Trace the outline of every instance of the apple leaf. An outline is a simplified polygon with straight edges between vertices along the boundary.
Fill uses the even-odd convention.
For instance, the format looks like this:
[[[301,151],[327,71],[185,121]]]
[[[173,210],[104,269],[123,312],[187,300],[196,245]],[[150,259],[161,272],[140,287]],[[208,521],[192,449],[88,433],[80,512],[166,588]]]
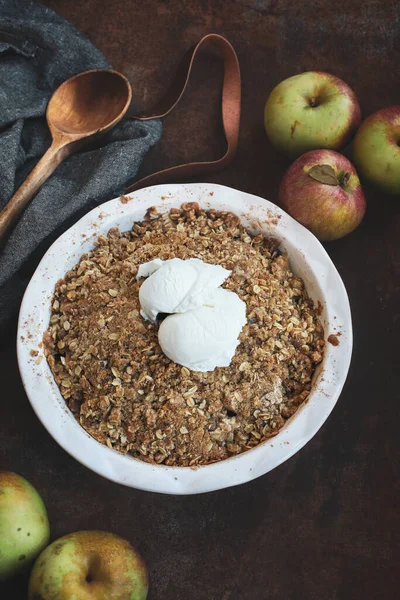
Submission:
[[[308,171],[308,175],[315,180],[321,183],[329,185],[336,186],[340,184],[336,176],[335,172],[331,166],[326,164],[321,165],[315,165]]]

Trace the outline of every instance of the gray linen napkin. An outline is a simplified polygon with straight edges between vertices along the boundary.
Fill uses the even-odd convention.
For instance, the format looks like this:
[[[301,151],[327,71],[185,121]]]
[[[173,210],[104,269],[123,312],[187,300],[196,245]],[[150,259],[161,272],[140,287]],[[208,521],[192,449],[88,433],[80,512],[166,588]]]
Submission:
[[[93,45],[67,22],[49,9],[30,0],[0,0],[0,210],[4,206],[50,144],[50,136],[45,119],[46,106],[51,95],[60,83],[77,73],[93,68],[109,68],[107,61]],[[29,278],[49,245],[66,229],[82,215],[97,205],[122,193],[127,182],[134,178],[145,154],[158,140],[161,134],[160,121],[138,122],[126,119],[101,140],[101,147],[82,152],[67,159],[46,182],[25,212],[0,253],[0,329],[16,313]]]

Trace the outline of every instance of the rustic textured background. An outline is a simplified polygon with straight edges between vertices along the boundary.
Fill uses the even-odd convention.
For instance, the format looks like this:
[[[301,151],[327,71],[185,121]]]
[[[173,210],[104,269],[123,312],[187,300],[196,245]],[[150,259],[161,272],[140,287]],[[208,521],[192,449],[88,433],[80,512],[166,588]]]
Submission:
[[[151,580],[150,600],[313,600],[392,599],[398,595],[399,515],[399,391],[398,358],[400,238],[399,201],[368,193],[368,213],[361,227],[351,236],[326,246],[348,289],[353,313],[355,341],[353,360],[348,380],[334,413],[313,440],[299,453],[271,473],[247,485],[196,497],[169,497],[127,489],[102,479],[76,462],[58,446],[40,424],[29,405],[20,382],[14,350],[16,319],[0,342],[1,413],[0,426],[0,464],[27,477],[42,492],[51,519],[53,539],[75,530],[101,527],[127,537],[139,548],[148,563]],[[183,52],[207,32],[226,34],[238,52],[243,74],[243,109],[239,153],[231,168],[206,180],[222,183],[275,200],[278,183],[288,163],[274,152],[265,137],[262,120],[263,105],[271,88],[285,77],[306,70],[327,70],[346,80],[356,90],[365,116],[384,106],[400,103],[399,73],[400,55],[400,6],[397,0],[354,0],[344,3],[321,0],[145,0],[47,0],[46,4],[71,21],[95,43],[115,67],[130,77],[138,105],[149,108],[167,86]],[[204,56],[196,67],[193,81],[181,107],[166,122],[162,142],[148,156],[142,174],[186,160],[216,157],[224,148],[219,119],[219,62]],[[26,598],[26,579],[0,586],[0,597],[16,600]]]

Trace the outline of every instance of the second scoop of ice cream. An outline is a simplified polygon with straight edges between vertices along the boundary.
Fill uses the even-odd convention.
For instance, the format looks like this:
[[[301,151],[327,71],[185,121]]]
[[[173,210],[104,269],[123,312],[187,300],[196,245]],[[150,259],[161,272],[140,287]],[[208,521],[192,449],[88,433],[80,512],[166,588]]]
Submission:
[[[169,313],[160,326],[158,336],[160,345],[165,355],[175,362],[192,370],[199,371],[211,371],[218,367],[229,366],[239,342],[238,338],[242,329],[246,322],[246,306],[236,293],[220,288],[231,272],[218,265],[207,264],[197,258],[184,261],[176,258],[164,262],[157,259],[139,266],[138,277],[148,277],[139,290],[139,298],[144,318],[156,320],[158,313]]]
[[[246,321],[246,304],[233,292],[220,288],[216,292],[211,303],[183,313],[170,315],[161,324],[158,336],[160,345],[165,355],[175,362],[195,371],[211,371],[218,367],[228,367],[239,343],[238,337]]]

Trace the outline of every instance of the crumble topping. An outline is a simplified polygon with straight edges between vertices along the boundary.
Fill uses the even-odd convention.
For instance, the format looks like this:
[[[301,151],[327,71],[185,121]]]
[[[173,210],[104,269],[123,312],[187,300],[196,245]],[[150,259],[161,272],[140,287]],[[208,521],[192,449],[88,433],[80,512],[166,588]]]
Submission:
[[[314,368],[323,359],[324,335],[317,309],[307,294],[302,280],[291,272],[287,257],[281,253],[275,240],[248,233],[233,213],[200,209],[196,203],[187,203],[160,216],[155,208],[149,209],[144,221],[134,223],[131,231],[121,233],[115,228],[98,238],[94,249],[81,257],[81,261],[58,282],[55,290],[49,327],[44,337],[46,357],[62,395],[75,417],[90,435],[109,447],[151,463],[181,466],[208,464],[242,452],[277,434],[286,421],[309,396]],[[135,280],[139,265],[157,258],[199,258],[206,262],[220,265],[233,272],[222,287],[234,291],[247,304],[247,322],[240,335],[240,343],[229,367],[217,368],[211,372],[194,372],[171,361],[162,353],[157,336],[159,324],[147,322],[141,317],[138,293],[142,281]]]

